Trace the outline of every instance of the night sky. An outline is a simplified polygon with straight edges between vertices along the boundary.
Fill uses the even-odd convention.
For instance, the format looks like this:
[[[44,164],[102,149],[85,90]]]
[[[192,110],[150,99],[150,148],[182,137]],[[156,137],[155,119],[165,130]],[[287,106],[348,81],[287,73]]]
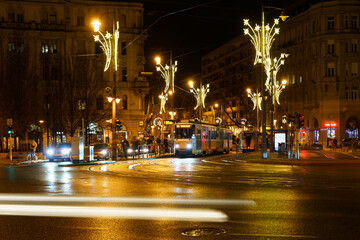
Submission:
[[[201,56],[243,34],[243,18],[249,18],[252,23],[260,23],[261,13],[261,3],[263,2],[265,6],[271,6],[285,8],[287,3],[292,2],[289,0],[263,0],[265,1],[256,0],[249,1],[235,0],[183,0],[179,1],[173,0],[143,0],[144,7],[145,11],[144,16],[144,24],[145,28],[151,26],[148,31],[148,37],[145,47],[145,52],[147,60],[146,71],[155,71],[154,57],[161,54],[163,61],[170,58],[169,50],[173,51],[173,59],[178,60],[178,71],[176,75],[176,82],[181,81],[188,77],[200,72],[201,68]],[[178,11],[178,13],[164,17],[158,20],[161,16]],[[269,14],[279,15],[281,11]]]

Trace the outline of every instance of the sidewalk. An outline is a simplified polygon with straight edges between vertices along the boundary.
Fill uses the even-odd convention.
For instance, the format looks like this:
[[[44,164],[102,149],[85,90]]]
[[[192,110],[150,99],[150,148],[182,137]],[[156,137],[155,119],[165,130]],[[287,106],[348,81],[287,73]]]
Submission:
[[[240,160],[252,163],[274,164],[293,165],[339,165],[360,164],[360,151],[351,152],[344,152],[339,149],[335,151],[329,150],[308,151],[310,150],[300,150],[300,159],[288,159],[287,155],[283,154],[280,155],[276,152],[273,153],[267,152],[267,158],[265,159],[262,158],[262,152],[258,151],[245,153],[240,153],[238,160]],[[335,153],[340,153],[345,155],[345,159],[341,159],[331,158],[331,155]],[[310,157],[308,155],[316,155],[319,154],[319,157],[314,156]],[[323,156],[325,155],[330,157]]]

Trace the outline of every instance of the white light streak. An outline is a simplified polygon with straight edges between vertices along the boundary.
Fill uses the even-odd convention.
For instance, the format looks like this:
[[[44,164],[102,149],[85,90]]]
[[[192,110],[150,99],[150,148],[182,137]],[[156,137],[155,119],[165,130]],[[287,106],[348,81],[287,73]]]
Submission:
[[[45,203],[52,202],[69,202],[76,203],[74,202],[91,203],[132,203],[147,204],[151,203],[156,204],[173,204],[196,205],[205,205],[238,206],[256,206],[255,201],[251,200],[237,199],[182,199],[176,198],[172,199],[168,198],[158,198],[136,197],[99,197],[77,196],[51,196],[31,194],[0,194],[0,202],[41,202]]]
[[[72,206],[65,206],[35,205],[24,205],[4,204],[0,204],[0,215],[30,216],[53,217],[101,217],[129,219],[136,219],[149,220],[154,219],[182,221],[193,221],[216,222],[225,222],[228,220],[228,216],[221,211],[209,209],[193,209],[175,208],[169,209],[145,208],[109,207],[94,207]]]

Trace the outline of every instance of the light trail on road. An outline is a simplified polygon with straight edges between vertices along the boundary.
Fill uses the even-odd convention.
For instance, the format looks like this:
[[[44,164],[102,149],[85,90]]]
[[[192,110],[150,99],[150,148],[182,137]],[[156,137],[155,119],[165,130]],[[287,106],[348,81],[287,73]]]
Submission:
[[[116,203],[157,204],[170,204],[193,205],[209,205],[232,206],[254,206],[256,205],[255,201],[251,200],[247,200],[216,199],[183,199],[175,198],[177,199],[165,198],[157,198],[135,197],[97,197],[63,196],[49,196],[30,194],[0,194],[0,202],[53,202],[81,202],[92,203],[90,202],[99,203]]]

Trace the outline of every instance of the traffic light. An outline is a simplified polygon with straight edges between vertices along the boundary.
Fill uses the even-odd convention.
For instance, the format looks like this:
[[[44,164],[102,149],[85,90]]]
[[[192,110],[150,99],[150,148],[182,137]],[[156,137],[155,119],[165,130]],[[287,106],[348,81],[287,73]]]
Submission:
[[[7,133],[9,134],[13,134],[14,132],[12,127],[8,127]]]
[[[304,115],[297,113],[296,116],[296,122],[298,126],[298,128],[302,128],[304,125],[304,117],[305,119]]]
[[[115,123],[116,130],[121,130],[122,126],[122,122],[120,120],[116,120],[116,125]]]
[[[298,114],[298,122],[299,126],[298,124],[299,128],[305,127],[304,126],[304,115],[300,114]]]
[[[295,123],[295,116],[290,114],[288,114],[288,119],[289,123]]]

